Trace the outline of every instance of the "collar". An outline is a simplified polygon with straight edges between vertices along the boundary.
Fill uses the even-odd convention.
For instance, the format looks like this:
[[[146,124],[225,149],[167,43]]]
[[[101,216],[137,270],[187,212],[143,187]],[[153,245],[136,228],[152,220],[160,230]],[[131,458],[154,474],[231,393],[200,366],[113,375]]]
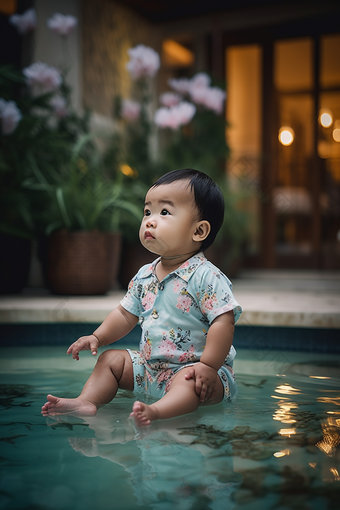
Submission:
[[[176,275],[185,281],[188,282],[191,277],[199,267],[207,261],[207,260],[203,252],[199,252],[190,258],[186,261],[178,268],[167,275],[166,279],[172,275]],[[156,276],[155,268],[160,259],[160,257],[144,268],[140,276],[142,278],[146,278],[152,275]]]

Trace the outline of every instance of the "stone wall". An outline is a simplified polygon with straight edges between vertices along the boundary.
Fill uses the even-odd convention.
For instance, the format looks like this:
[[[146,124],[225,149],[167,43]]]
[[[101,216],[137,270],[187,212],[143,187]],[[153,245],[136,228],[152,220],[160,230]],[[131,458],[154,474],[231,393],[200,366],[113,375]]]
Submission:
[[[158,27],[148,22],[133,11],[111,0],[81,0],[82,45],[82,64],[83,104],[90,107],[94,113],[106,117],[111,117],[113,100],[114,96],[119,95],[126,98],[130,97],[131,87],[131,81],[125,66],[129,59],[127,50],[138,44],[144,44],[153,48],[159,52],[161,42]]]

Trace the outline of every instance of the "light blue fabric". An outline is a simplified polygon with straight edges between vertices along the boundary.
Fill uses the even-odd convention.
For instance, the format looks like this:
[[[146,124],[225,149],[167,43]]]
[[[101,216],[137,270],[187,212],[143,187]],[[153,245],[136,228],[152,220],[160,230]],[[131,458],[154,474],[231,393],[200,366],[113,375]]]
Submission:
[[[142,330],[140,345],[140,356],[136,359],[132,358],[135,370],[136,362],[140,365],[146,363],[147,369],[142,377],[140,367],[135,372],[135,388],[139,387],[148,390],[156,382],[157,388],[166,392],[172,370],[199,361],[205,346],[208,329],[215,318],[224,313],[233,310],[236,323],[243,310],[233,296],[231,282],[220,270],[208,261],[201,251],[159,282],[155,270],[159,259],[142,267],[131,281],[128,290],[121,303],[124,309],[137,316]],[[224,363],[231,366],[236,353],[233,345]]]

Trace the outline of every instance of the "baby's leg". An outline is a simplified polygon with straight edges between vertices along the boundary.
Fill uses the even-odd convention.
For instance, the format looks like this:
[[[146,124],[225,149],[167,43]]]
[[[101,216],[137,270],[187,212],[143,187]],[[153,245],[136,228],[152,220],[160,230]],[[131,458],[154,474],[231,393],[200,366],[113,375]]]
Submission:
[[[138,401],[134,403],[133,410],[131,414],[135,421],[137,426],[146,426],[155,420],[172,418],[193,412],[197,409],[200,404],[200,400],[195,391],[195,383],[194,379],[185,379],[186,370],[182,369],[173,378],[170,389],[160,400],[153,404],[147,405]],[[216,395],[213,400],[204,403],[201,405],[211,405],[221,402],[223,398],[223,385],[218,377]]]
[[[90,415],[96,414],[98,407],[110,402],[116,394],[119,388],[133,390],[133,369],[131,359],[127,351],[110,349],[104,352],[100,355],[92,373],[79,396],[73,399],[59,398],[52,395],[47,396],[48,400],[42,408],[43,416],[65,414]]]

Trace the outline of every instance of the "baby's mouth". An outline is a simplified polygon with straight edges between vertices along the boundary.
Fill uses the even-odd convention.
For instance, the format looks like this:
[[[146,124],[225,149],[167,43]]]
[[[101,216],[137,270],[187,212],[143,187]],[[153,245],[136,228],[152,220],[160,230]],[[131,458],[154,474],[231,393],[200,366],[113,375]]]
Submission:
[[[154,239],[154,237],[149,231],[145,231],[144,238],[147,239]]]

